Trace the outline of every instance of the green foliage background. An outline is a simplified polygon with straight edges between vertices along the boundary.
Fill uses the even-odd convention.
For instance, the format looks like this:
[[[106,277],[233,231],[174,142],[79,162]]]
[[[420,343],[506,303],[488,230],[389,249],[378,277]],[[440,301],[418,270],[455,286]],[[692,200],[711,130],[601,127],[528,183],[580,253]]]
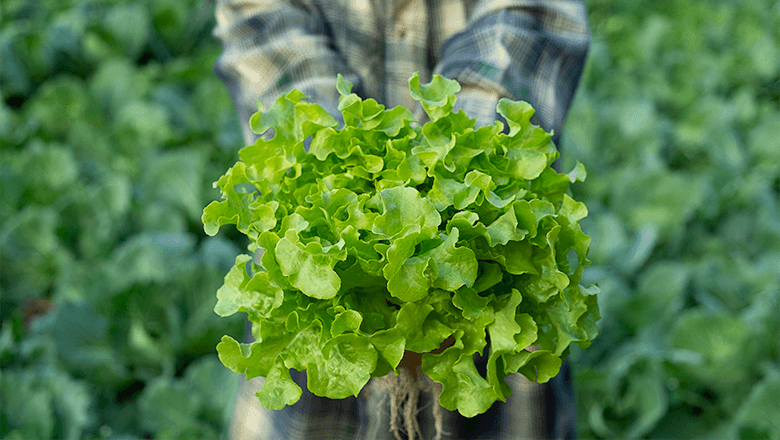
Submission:
[[[216,359],[214,348],[224,333],[240,339],[243,317],[219,318],[213,311],[216,290],[245,243],[227,231],[206,238],[200,223],[201,208],[219,196],[210,186],[234,161],[243,141],[231,101],[212,69],[220,48],[211,35],[214,7],[201,0],[3,0],[0,4],[0,400],[0,439],[223,439],[238,382]],[[600,283],[601,332],[591,348],[573,353],[582,438],[780,438],[780,136],[780,5],[772,0],[659,1],[589,0],[588,5],[593,41],[584,77],[563,134],[563,170],[580,160],[590,172],[586,183],[574,185],[575,196],[590,208],[582,227],[593,239],[585,284]]]
[[[577,352],[574,358],[581,436],[607,438],[780,438],[780,217],[777,212],[780,192],[780,3],[771,0],[634,2],[629,0],[589,1],[589,16],[593,40],[583,81],[565,127],[562,157],[567,161],[580,160],[588,170],[588,180],[573,190],[591,211],[581,226],[592,238],[588,281],[600,283],[601,331],[591,348]]]
[[[241,316],[226,320],[214,314],[215,293],[244,243],[226,236],[206,238],[200,219],[203,207],[220,194],[210,186],[234,160],[243,140],[231,100],[212,70],[221,47],[210,34],[214,26],[213,7],[199,0],[134,1],[58,0],[2,0],[0,22],[0,263],[1,315],[0,346],[0,439],[216,439],[224,436],[238,384],[237,377],[218,362],[215,347],[224,333],[240,338],[244,330]]]

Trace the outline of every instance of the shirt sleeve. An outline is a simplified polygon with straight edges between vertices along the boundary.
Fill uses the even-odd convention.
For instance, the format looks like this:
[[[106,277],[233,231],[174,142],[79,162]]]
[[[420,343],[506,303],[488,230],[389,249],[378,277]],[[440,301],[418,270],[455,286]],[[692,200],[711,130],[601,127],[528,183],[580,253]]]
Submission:
[[[456,80],[463,86],[456,108],[462,108],[482,125],[492,123],[497,116],[495,109],[499,98],[528,101],[536,109],[535,122],[548,131],[559,133],[581,77],[590,41],[590,35],[584,3],[580,0],[485,0],[477,3],[470,14],[466,29],[452,36],[441,46],[441,57],[433,72]]]
[[[308,95],[310,101],[320,103],[333,117],[339,118],[336,78],[338,72],[357,85],[359,79],[332,46],[322,14],[312,3],[304,1],[240,0],[218,0],[215,13],[217,21],[214,34],[223,44],[223,50],[215,65],[215,73],[224,82],[237,108],[246,142],[251,143],[259,136],[251,131],[248,121],[251,115],[257,111],[257,100],[267,108],[281,95],[295,88]]]

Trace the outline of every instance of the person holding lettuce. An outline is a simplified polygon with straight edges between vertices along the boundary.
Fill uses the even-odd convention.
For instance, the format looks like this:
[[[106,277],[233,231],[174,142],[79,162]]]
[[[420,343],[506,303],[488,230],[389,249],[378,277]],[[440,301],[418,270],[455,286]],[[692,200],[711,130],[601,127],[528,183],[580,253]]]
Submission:
[[[462,87],[455,105],[482,126],[494,123],[500,117],[495,110],[500,98],[528,101],[536,110],[534,122],[553,134],[557,145],[562,126],[582,73],[590,39],[584,3],[574,0],[216,0],[216,34],[224,48],[214,70],[224,82],[236,106],[247,145],[258,138],[249,127],[250,116],[257,111],[258,100],[268,109],[277,97],[294,88],[302,91],[340,121],[336,76],[340,73],[354,85],[353,91],[365,99],[372,98],[390,108],[399,104],[414,111],[420,124],[425,122],[425,114],[409,93],[408,79],[417,71],[426,83],[435,73],[458,81]],[[301,401],[278,412],[262,408],[253,394],[262,386],[262,377],[245,382],[235,406],[230,440],[283,439],[345,439],[388,440],[401,437],[398,429],[390,429],[390,406],[384,381],[373,379],[357,398],[338,400],[317,397],[306,390],[304,372],[292,371],[292,377],[304,389]],[[576,416],[569,364],[565,362],[559,375],[546,384],[534,384],[517,373],[507,378],[513,392],[506,403],[497,402],[489,411],[469,419],[448,410],[424,410],[427,405],[437,407],[424,392],[414,421],[424,438],[489,439],[548,438],[576,439]],[[412,370],[419,361],[410,356],[401,363]]]

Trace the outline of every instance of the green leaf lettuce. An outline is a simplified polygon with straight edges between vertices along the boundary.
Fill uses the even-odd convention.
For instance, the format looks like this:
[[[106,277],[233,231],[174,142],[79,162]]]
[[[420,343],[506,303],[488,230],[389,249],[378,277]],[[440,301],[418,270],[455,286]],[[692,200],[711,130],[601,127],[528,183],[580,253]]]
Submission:
[[[424,85],[417,74],[409,80],[411,95],[420,102],[431,120],[420,126],[407,108],[387,109],[373,100],[362,100],[340,75],[337,82],[344,125],[338,128],[336,120],[295,90],[283,96],[266,112],[261,106],[249,122],[256,133],[274,132],[240,151],[239,160],[215,185],[223,194],[222,201],[209,203],[202,216],[207,234],[214,235],[221,226],[231,224],[248,237],[259,258],[239,256],[218,293],[215,311],[222,316],[245,311],[253,324],[254,344],[241,344],[226,336],[217,347],[221,361],[236,373],[267,378],[257,397],[265,407],[277,409],[297,402],[302,391],[290,378],[289,369],[307,370],[309,391],[332,399],[356,396],[370,379],[396,370],[405,350],[423,353],[422,370],[443,387],[439,403],[470,417],[486,411],[496,400],[505,400],[510,391],[503,378],[518,372],[543,383],[556,375],[572,341],[586,347],[596,335],[597,307],[594,288],[579,285],[590,241],[577,224],[588,211],[566,193],[569,184],[586,176],[581,164],[567,176],[550,168],[558,154],[549,134],[529,121],[535,110],[527,103],[501,100],[496,110],[508,120],[510,134],[503,134],[501,123],[477,129],[464,112],[452,113],[459,84],[438,76]],[[488,350],[487,378],[479,373],[471,356]],[[455,342],[439,354],[431,354],[450,336]],[[302,146],[310,139],[309,153]]]

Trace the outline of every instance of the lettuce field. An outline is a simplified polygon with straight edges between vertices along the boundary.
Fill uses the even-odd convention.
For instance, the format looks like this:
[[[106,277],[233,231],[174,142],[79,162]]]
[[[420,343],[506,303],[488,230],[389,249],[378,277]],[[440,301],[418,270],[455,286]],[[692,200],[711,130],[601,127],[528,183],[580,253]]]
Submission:
[[[212,35],[214,6],[203,0],[2,0],[0,7],[0,377],[0,438],[6,440],[63,439],[70,440],[225,439],[239,380],[217,360],[216,347],[223,334],[242,339],[245,314],[221,317],[214,312],[217,289],[248,241],[233,228],[224,228],[214,237],[205,234],[201,221],[203,207],[220,196],[212,185],[236,160],[244,141],[232,101],[212,70],[221,47]],[[587,181],[572,184],[573,196],[588,205],[589,215],[579,223],[592,240],[582,285],[599,284],[599,335],[588,349],[572,349],[580,438],[717,439],[780,439],[780,123],[780,4],[772,0],[656,1],[588,0],[592,42],[584,76],[561,137],[561,169],[570,170],[579,161],[588,169]]]
[[[646,4],[620,0],[589,3],[589,16],[593,40],[584,79],[565,128],[562,159],[581,161],[589,171],[588,182],[573,189],[591,210],[582,228],[593,237],[590,258],[594,263],[585,274],[601,286],[599,336],[591,347],[576,354],[576,380],[581,437],[614,438],[780,438],[780,288],[780,55],[780,4],[772,1],[663,1]]]
[[[219,194],[211,187],[243,142],[230,98],[212,71],[220,47],[212,40],[213,10],[193,1],[120,2],[3,0],[1,5],[0,124],[0,253],[2,301],[2,329],[0,333],[0,439],[218,439],[224,432],[238,384],[218,360],[214,347],[223,334],[243,335],[242,317],[227,320],[214,314],[215,292],[243,244],[227,236],[206,238],[200,220],[203,206]]]

